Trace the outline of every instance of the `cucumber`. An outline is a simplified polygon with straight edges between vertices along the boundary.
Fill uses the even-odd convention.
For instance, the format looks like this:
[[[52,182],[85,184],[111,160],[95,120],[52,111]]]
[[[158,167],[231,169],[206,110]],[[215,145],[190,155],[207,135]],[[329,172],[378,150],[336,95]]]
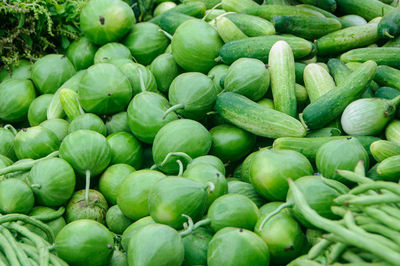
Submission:
[[[295,62],[295,68],[296,82],[300,84],[304,84],[304,80],[303,76],[304,74],[304,70],[306,66],[307,65],[299,62]]]
[[[216,19],[216,28],[218,33],[221,38],[225,43],[236,40],[249,38],[230,20],[222,16]]]
[[[59,94],[59,98],[62,106],[68,118],[72,121],[77,117],[84,113],[83,112],[79,103],[78,96],[76,92],[72,90],[67,88],[64,88],[60,90]]]
[[[304,106],[308,101],[309,99],[307,91],[305,87],[301,85],[296,83],[295,86],[295,94],[297,103],[297,107],[300,108],[304,107]]]
[[[307,39],[313,40],[320,37],[332,32],[336,31],[342,28],[341,24],[338,20],[330,18],[299,15],[280,15],[272,18],[271,20],[274,25],[277,32],[284,33],[289,33]]]
[[[296,119],[290,116],[275,110],[268,108],[266,108],[252,101],[245,97],[235,93],[227,92],[219,95],[216,102],[216,110],[225,120],[233,124],[258,136],[273,138],[288,136],[293,136],[301,137],[305,136],[306,131],[302,124]]]
[[[188,15],[176,12],[167,12],[161,17],[160,22],[159,24],[162,29],[171,34],[174,34],[179,25],[180,25],[184,22],[191,19],[195,19],[193,17]]]
[[[385,130],[385,136],[387,140],[395,143],[399,145],[400,145],[400,120],[394,120],[389,123]]]
[[[345,28],[353,26],[358,26],[367,24],[367,22],[363,17],[356,15],[345,15],[347,16],[342,16],[340,19],[344,28]]]
[[[391,99],[399,95],[400,95],[400,91],[392,88],[390,87],[380,87],[375,93],[375,97],[380,98]]]
[[[297,117],[297,104],[295,92],[295,73],[294,58],[293,53],[289,45],[284,41],[277,41],[272,47],[269,54],[269,63],[268,61],[271,82],[271,86],[275,109],[282,112],[287,114],[293,117]]]
[[[275,34],[275,29],[273,24],[267,20],[263,19],[259,17],[245,14],[235,13],[231,13],[224,16],[228,18],[228,19],[232,21],[243,33],[250,37],[255,37],[260,36],[271,35]]]
[[[400,70],[387,66],[383,65],[382,66],[378,66],[374,79],[379,85],[384,86],[390,87],[395,89],[400,90]]]
[[[390,40],[381,47],[400,47],[400,36],[394,39]]]
[[[317,47],[317,54],[321,56],[326,56],[339,54],[346,51],[356,48],[366,46],[370,44],[375,43],[379,38],[377,34],[377,24],[364,24],[366,25],[355,26],[336,31],[326,35],[318,39],[316,43]]]
[[[291,2],[293,1],[287,0],[264,0],[263,4],[266,5],[291,5]]]
[[[319,1],[311,0],[301,0],[299,1],[305,4],[314,5],[315,5],[319,7],[324,10],[331,12],[333,12],[336,10],[337,6],[336,0],[317,0]]]
[[[400,7],[397,8],[392,10],[385,14],[382,19],[378,25],[378,36],[381,38],[394,38],[400,34]]]
[[[309,9],[299,8],[295,6],[279,5],[265,5],[261,6],[253,7],[243,10],[245,11],[242,12],[250,15],[258,16],[264,19],[271,20],[273,17],[281,15],[300,15],[309,16],[324,17],[324,15],[317,11]]]
[[[222,7],[225,11],[230,12],[241,12],[246,9],[249,8],[253,7],[256,8],[260,6],[255,2],[251,0],[222,0]]]
[[[324,15],[324,17],[328,18],[332,18],[337,20],[341,23],[342,23],[341,19],[332,13],[323,9],[320,8],[312,4],[300,4],[302,5],[297,5],[298,8],[306,9],[310,9],[318,12]]]
[[[378,0],[336,0],[337,2],[339,12],[346,14],[353,14],[358,15],[364,18],[368,21],[380,16],[387,14],[390,10],[395,9],[391,6],[383,3]]]
[[[361,96],[374,76],[377,68],[375,61],[368,61],[349,76],[345,84],[332,90],[320,97],[305,108],[303,112],[303,118],[306,125],[311,129],[316,129],[321,128],[336,118],[341,114],[348,104],[357,99]]]
[[[378,140],[380,141],[373,142],[370,147],[370,150],[372,155],[377,162],[380,162],[392,156],[400,155],[400,145],[398,145],[392,142],[385,140]]]
[[[350,62],[365,62],[369,60],[374,60],[377,64],[391,66],[396,68],[400,68],[400,60],[398,60],[400,57],[400,48],[380,47],[376,48],[362,48],[354,49],[341,55],[339,59],[345,63]]]
[[[158,25],[159,25],[161,20],[164,15],[165,17],[168,13],[175,12],[180,13],[194,17],[198,18],[202,18],[205,14],[206,10],[206,7],[204,3],[200,1],[190,1],[178,5],[175,7],[167,11],[160,15],[154,17],[148,21]]]
[[[313,44],[307,40],[297,37],[282,36],[274,35],[270,35],[271,36],[252,37],[245,39],[237,40],[224,44],[220,50],[219,55],[220,57],[215,60],[219,61],[220,60],[225,63],[229,65],[238,59],[243,57],[254,58],[258,59],[266,63],[268,62],[268,58],[269,52],[274,43],[278,41],[283,40],[287,42],[290,46],[296,59],[304,57],[310,54],[313,50]]]
[[[305,67],[304,73],[304,81],[307,91],[310,102],[313,102],[321,96],[330,90],[336,87],[335,83],[333,79],[327,71],[321,66],[317,64],[310,64]]]
[[[400,155],[396,155],[388,158],[384,160],[378,165],[377,170],[378,176],[387,181],[399,182],[398,181],[400,173]]]

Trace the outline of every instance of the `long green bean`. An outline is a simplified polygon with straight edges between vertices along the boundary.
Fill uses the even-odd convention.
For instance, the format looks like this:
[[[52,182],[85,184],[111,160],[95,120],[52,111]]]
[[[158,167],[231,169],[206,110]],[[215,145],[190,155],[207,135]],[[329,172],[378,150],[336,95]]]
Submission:
[[[321,239],[320,241],[309,250],[307,257],[312,260],[320,256],[329,246],[333,244],[332,242],[326,239]]]
[[[6,239],[10,245],[14,250],[18,260],[19,260],[20,264],[25,266],[26,265],[31,265],[26,254],[22,251],[17,244],[17,242],[14,237],[10,232],[10,231],[3,226],[0,226],[0,231]]]
[[[392,240],[398,245],[400,246],[400,233],[385,226],[378,224],[365,224],[360,227],[367,231],[373,233],[377,233],[388,238]]]
[[[386,204],[393,203],[400,203],[400,198],[398,195],[390,194],[383,194],[379,195],[369,195],[357,197],[355,197],[344,202],[345,204],[349,204],[364,205],[364,206],[369,205]]]
[[[57,210],[48,214],[43,214],[35,215],[31,216],[31,217],[36,219],[40,221],[51,221],[56,219],[62,216],[65,212],[65,208],[66,207],[62,206]]]
[[[361,184],[374,182],[374,181],[362,175],[360,175],[354,172],[346,170],[336,170],[337,173],[342,177],[346,179],[355,183]]]
[[[362,209],[366,214],[383,224],[395,230],[400,231],[400,220],[395,218],[376,208],[372,207],[366,207]]]
[[[374,181],[376,182],[370,183],[362,184],[356,187],[349,191],[349,194],[360,194],[370,190],[387,190],[399,196],[400,196],[400,185],[392,182],[378,181]]]
[[[328,256],[328,263],[331,264],[337,261],[338,259],[345,250],[346,250],[347,246],[346,244],[338,242],[339,243],[334,244],[331,248],[331,250]]]
[[[342,258],[348,262],[353,263],[366,263],[363,259],[353,252],[349,250],[348,250],[343,253]]]
[[[6,239],[3,234],[0,234],[0,248],[4,253],[6,258],[7,258],[9,265],[14,266],[19,266],[21,265],[18,260],[17,256],[14,250]]]

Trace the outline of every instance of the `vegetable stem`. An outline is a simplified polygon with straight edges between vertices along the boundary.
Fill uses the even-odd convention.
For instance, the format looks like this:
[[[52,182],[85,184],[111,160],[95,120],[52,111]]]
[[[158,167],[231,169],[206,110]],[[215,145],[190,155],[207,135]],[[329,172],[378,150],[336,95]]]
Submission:
[[[86,170],[85,175],[86,175],[85,192],[85,200],[87,207],[89,204],[89,197],[90,181],[90,170]]]
[[[264,226],[268,221],[270,219],[274,216],[279,213],[284,209],[287,208],[292,207],[295,205],[292,203],[287,202],[279,206],[276,210],[272,212],[267,216],[264,219],[261,223],[258,229],[259,233],[260,231],[261,233]]]
[[[162,117],[162,120],[166,120],[165,119],[169,113],[176,111],[174,110],[183,109],[184,107],[184,105],[180,103],[181,104],[177,104],[171,107],[165,111]]]

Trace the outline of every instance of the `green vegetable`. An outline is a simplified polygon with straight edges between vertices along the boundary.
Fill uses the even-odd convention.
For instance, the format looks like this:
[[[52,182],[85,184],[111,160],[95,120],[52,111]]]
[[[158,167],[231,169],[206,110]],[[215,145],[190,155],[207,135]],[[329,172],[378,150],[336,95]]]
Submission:
[[[324,94],[330,90],[334,89],[336,87],[335,83],[333,79],[328,72],[324,68],[317,64],[311,63],[306,66],[304,70],[304,83],[307,90],[308,98],[310,99],[310,103],[314,101]]]
[[[209,243],[213,236],[211,231],[205,228],[200,227],[195,230],[190,234],[184,237],[183,236],[184,252],[185,252],[183,266],[199,265],[207,265],[207,255],[208,247]]]
[[[132,134],[125,132],[117,132],[108,136],[107,139],[111,152],[111,160],[110,164],[117,164],[121,163],[131,165],[136,169],[140,169],[143,161],[143,149],[141,144]]]
[[[247,197],[253,201],[257,206],[257,207],[261,207],[265,202],[265,199],[259,194],[255,190],[253,185],[246,182],[244,182],[237,180],[232,180],[232,178],[228,179],[228,193],[231,194],[241,194]]]
[[[221,1],[222,5],[222,8],[228,12],[234,12],[241,13],[248,8],[253,7],[259,7],[259,5],[253,1],[251,0],[223,0]]]
[[[255,37],[260,36],[271,35],[275,34],[275,29],[273,24],[267,20],[263,19],[259,17],[240,13],[228,13],[225,17],[232,21],[243,33],[250,37]]]
[[[307,16],[312,17],[310,16],[320,17],[324,18],[324,15],[317,11],[309,9],[300,8],[296,6],[282,5],[261,5],[263,6],[258,6],[247,8],[244,12],[244,13],[260,17],[267,20],[272,20],[275,16],[284,15],[300,15]]]
[[[133,223],[123,232],[122,237],[121,243],[123,248],[126,250],[128,250],[129,242],[134,233],[140,229],[150,224],[154,224],[155,223],[151,216],[147,216],[145,217],[140,219]]]
[[[131,132],[129,128],[128,121],[128,117],[127,112],[120,112],[108,118],[105,124],[106,125],[107,133],[107,134],[111,135],[110,134],[118,132]]]
[[[96,46],[86,37],[83,36],[77,40],[74,41],[68,48],[66,52],[66,55],[71,62],[74,66],[76,70],[80,70],[85,69],[92,65],[94,62],[94,57],[97,50]]]
[[[68,133],[69,124],[67,121],[62,119],[54,118],[55,119],[51,119],[43,121],[40,125],[41,126],[48,129],[54,133],[56,135],[60,142],[61,142]]]
[[[108,205],[104,197],[101,193],[96,190],[79,190],[73,194],[68,203],[66,207],[66,213],[65,215],[67,223],[70,223],[77,220],[86,219],[94,220],[102,224],[105,224],[106,214],[108,207]]]
[[[336,0],[339,11],[346,14],[353,14],[358,15],[364,18],[369,21],[377,17],[382,16],[388,13],[389,11],[395,9],[389,5],[385,4],[380,1],[372,0]]]
[[[367,22],[363,17],[356,15],[347,15],[340,17],[342,24],[344,28],[355,26],[358,26],[367,24]]]
[[[151,64],[149,69],[153,74],[157,83],[157,88],[163,92],[167,92],[174,78],[176,78],[179,74],[179,68],[172,55],[168,53],[166,53],[158,56],[153,60]]]
[[[216,24],[216,28],[218,33],[222,40],[226,43],[234,40],[243,39],[247,38],[247,34],[246,36],[232,21],[227,18],[223,16],[219,17],[218,16],[215,20]]]
[[[400,145],[400,121],[398,120],[392,120],[388,125],[385,130],[385,135],[387,140],[395,143],[396,144]]]
[[[4,214],[13,213],[21,213],[25,214],[29,213],[32,209],[34,205],[34,196],[32,191],[30,187],[24,182],[14,178],[10,178],[12,179],[7,179],[0,182],[0,212]]]
[[[157,92],[157,85],[156,80],[154,76],[151,71],[144,66],[136,63],[131,62],[129,63],[125,63],[119,66],[120,71],[127,77],[132,88],[133,95],[146,91]]]
[[[375,48],[363,48],[355,49],[341,55],[339,59],[345,63],[350,62],[365,62],[369,60],[373,60],[380,65],[385,65],[397,68],[400,67],[400,64],[394,59],[400,55],[400,48],[384,47],[377,47]]]
[[[119,205],[114,205],[108,209],[106,216],[106,222],[107,226],[110,230],[111,231],[117,234],[122,234],[123,232],[133,221],[125,216],[121,211],[118,206]]]
[[[122,44],[116,42],[112,42],[104,45],[99,48],[96,52],[94,58],[94,64],[101,63],[109,63],[110,61],[111,60],[121,58],[131,59],[131,53],[129,49],[125,46]]]

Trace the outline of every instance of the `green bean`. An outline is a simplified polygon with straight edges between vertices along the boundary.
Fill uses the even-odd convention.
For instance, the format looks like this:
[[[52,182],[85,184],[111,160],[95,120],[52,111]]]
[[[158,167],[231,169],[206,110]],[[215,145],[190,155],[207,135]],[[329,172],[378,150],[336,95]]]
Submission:
[[[382,190],[382,189],[390,191],[395,194],[399,196],[400,196],[400,185],[396,183],[392,182],[378,181],[374,181],[376,182],[364,184],[357,186],[348,192],[351,194],[358,194],[363,193],[369,190]]]
[[[28,258],[21,248],[20,250],[14,237],[10,232],[10,231],[5,228],[4,226],[0,226],[0,231],[6,239],[10,245],[14,250],[17,257],[17,258],[21,264],[22,265],[30,265],[30,263],[28,260]]]
[[[370,253],[364,252],[358,252],[358,255],[365,260],[370,261],[375,261],[376,263],[377,259],[376,256]]]
[[[396,195],[390,194],[383,194],[379,195],[372,195],[356,197],[348,200],[348,201],[344,203],[348,204],[365,205],[367,205],[388,204],[389,203],[400,203],[400,197]]]
[[[307,257],[312,260],[318,257],[331,245],[332,245],[332,242],[326,239],[321,239],[320,241],[309,250]]]
[[[384,262],[376,262],[372,263],[366,262],[360,262],[358,263],[348,263],[344,264],[340,263],[335,263],[331,265],[333,266],[388,266],[388,264]],[[399,264],[394,264],[397,265]]]
[[[328,256],[328,263],[331,264],[337,261],[338,259],[345,250],[347,247],[347,245],[339,242],[339,243],[334,244],[331,249],[331,251]]]
[[[9,265],[14,266],[20,266],[17,256],[14,250],[6,239],[3,234],[0,234],[0,249],[2,249],[8,261]]]
[[[31,217],[36,219],[40,221],[51,221],[56,219],[62,216],[65,212],[65,207],[62,206],[57,210],[48,214],[42,214],[30,216]]]
[[[362,215],[359,215],[355,216],[355,218],[356,224],[361,225],[361,226],[367,224],[378,224],[378,222],[372,218],[367,216]]]
[[[19,242],[18,245],[19,245],[21,249],[23,249],[25,253],[26,253],[28,257],[34,259],[32,260],[38,261],[39,259],[39,255],[37,251],[37,249],[30,245],[22,243]]]
[[[337,186],[337,182],[331,179],[326,178],[321,176],[321,178],[323,182],[324,183],[332,189],[336,191],[340,194],[344,194],[349,192],[349,189],[345,186]]]
[[[400,209],[398,209],[398,208],[387,205],[381,205],[383,206],[379,206],[378,208],[388,214],[398,219],[400,219]]]
[[[344,252],[342,256],[343,259],[351,263],[366,263],[363,259],[353,252],[349,250],[348,250]]]
[[[322,217],[314,210],[310,207],[299,189],[290,177],[288,180],[290,188],[292,192],[294,202],[297,208],[306,220],[316,227],[332,233],[338,237],[341,241],[345,243],[365,250],[374,254],[378,257],[387,262],[396,265],[400,260],[400,254],[388,248],[380,243],[372,241],[370,238],[366,238],[328,219]]]
[[[395,218],[376,208],[370,207],[366,207],[362,209],[365,213],[379,222],[395,230],[400,231],[400,220]]]
[[[51,253],[50,254],[50,261],[54,266],[58,265],[63,266],[69,266],[66,262],[57,256]]]
[[[357,196],[350,194],[344,194],[339,196],[333,200],[336,204],[344,205],[347,202],[355,198],[357,198]]]
[[[3,251],[2,253],[0,249],[0,265],[8,265],[8,262],[6,258],[3,253]]]
[[[260,225],[258,229],[259,233],[260,231],[261,233],[264,226],[268,221],[270,219],[274,216],[281,212],[283,209],[288,208],[293,206],[293,204],[291,203],[283,203],[285,204],[281,204],[277,209],[272,212],[266,217],[263,220]]]
[[[357,174],[357,173],[346,170],[336,170],[337,173],[342,177],[346,179],[355,183],[361,184],[374,182],[374,181],[362,175]]]
[[[28,258],[29,261],[32,266],[39,266],[39,264],[37,262],[30,258]]]
[[[392,240],[398,245],[400,246],[400,233],[397,231],[391,229],[382,225],[378,224],[365,224],[360,227],[367,231],[373,233],[377,233],[388,238]]]

